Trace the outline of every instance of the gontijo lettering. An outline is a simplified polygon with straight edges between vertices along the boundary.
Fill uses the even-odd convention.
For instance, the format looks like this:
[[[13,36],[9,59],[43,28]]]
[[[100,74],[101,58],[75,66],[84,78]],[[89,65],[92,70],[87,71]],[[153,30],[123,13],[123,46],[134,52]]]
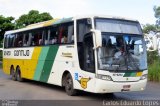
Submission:
[[[29,50],[14,50],[14,56],[29,56]]]

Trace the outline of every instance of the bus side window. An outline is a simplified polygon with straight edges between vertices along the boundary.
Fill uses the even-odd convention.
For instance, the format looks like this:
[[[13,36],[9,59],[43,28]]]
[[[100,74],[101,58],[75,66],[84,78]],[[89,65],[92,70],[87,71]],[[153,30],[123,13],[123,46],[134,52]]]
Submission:
[[[8,40],[8,48],[12,47],[11,46],[11,35],[10,34],[7,36]]]
[[[12,45],[11,43],[12,47],[14,47],[15,39],[16,39],[16,35],[14,33],[12,36]]]
[[[41,45],[45,45],[45,40],[46,32],[44,28],[42,31],[42,40]]]
[[[81,19],[83,20],[78,20],[77,23],[77,42],[83,42],[83,38],[85,34],[90,32],[91,26],[91,24],[90,19]]]
[[[21,34],[19,34],[18,39],[18,47],[22,47],[23,39],[23,35]]]
[[[37,46],[42,45],[42,33],[41,29],[39,29],[33,32],[32,33],[32,46]]]
[[[27,43],[28,46],[32,46],[32,34],[33,33],[29,32],[29,39]]]
[[[74,29],[73,22],[72,24],[68,26],[68,36],[67,43],[74,43]]]
[[[16,34],[14,45],[14,47],[22,47],[22,42],[23,44],[22,40],[23,42],[23,35],[21,33],[17,33],[19,34]]]
[[[15,34],[15,38],[14,47],[18,47],[18,43],[17,34]]]
[[[63,43],[63,38],[62,37],[63,31],[63,27],[61,27],[60,26],[59,31],[58,43],[61,43],[59,44]]]
[[[33,43],[32,41],[32,46],[37,46],[38,43],[36,42],[38,42],[37,37],[35,31],[32,35],[32,39]]]
[[[32,38],[31,42],[31,46],[35,46],[36,40],[36,39],[33,33],[32,32],[32,36],[31,40]]]
[[[59,30],[59,41],[61,44],[72,43],[74,42],[74,37],[73,36],[74,28],[73,30],[74,26],[73,28],[73,22],[71,22],[67,23],[61,24],[61,26]]]
[[[57,44],[58,42],[58,27],[56,26],[52,26],[54,27],[50,27],[50,33],[49,44]]]
[[[45,28],[44,40],[44,45],[48,45],[49,43],[50,30],[46,29]]]
[[[9,38],[8,40],[8,35],[5,35],[4,42],[4,48],[8,48],[8,42]]]
[[[59,42],[62,44],[67,43],[67,32],[66,27],[62,25],[62,27],[61,25],[59,32],[60,30],[59,38]]]
[[[14,47],[15,34],[12,34],[7,37],[9,37],[8,46],[9,47]]]
[[[24,33],[23,42],[23,46],[29,46],[29,34],[28,33]]]
[[[37,43],[38,47],[40,45],[42,45],[42,31],[41,31],[37,33]]]

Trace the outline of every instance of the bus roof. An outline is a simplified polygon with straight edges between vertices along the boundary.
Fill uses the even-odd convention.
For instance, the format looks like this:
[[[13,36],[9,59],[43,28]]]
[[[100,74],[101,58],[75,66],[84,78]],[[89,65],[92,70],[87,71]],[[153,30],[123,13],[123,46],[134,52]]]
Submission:
[[[51,26],[57,24],[68,22],[72,21],[73,18],[72,17],[70,18],[66,18],[58,19],[54,19],[47,21],[37,23],[29,25],[23,28],[15,30],[6,31],[5,35],[13,33],[21,32],[33,29],[44,27]]]
[[[105,18],[118,19],[131,21],[135,21],[139,22],[136,20],[127,18],[114,16],[104,15],[88,15],[84,16],[85,15],[81,16],[77,16],[68,18],[57,19],[53,19],[48,21],[41,22],[34,24],[29,25],[23,28],[15,30],[6,31],[5,35],[13,33],[16,33],[25,31],[38,28],[50,26],[57,24],[68,22],[73,21],[75,19],[91,18]]]
[[[116,19],[126,20],[131,21],[135,21],[139,22],[137,20],[130,18],[122,17],[118,16],[104,15],[84,15],[82,16],[77,16],[73,17],[73,19],[77,19],[90,18],[103,18]]]

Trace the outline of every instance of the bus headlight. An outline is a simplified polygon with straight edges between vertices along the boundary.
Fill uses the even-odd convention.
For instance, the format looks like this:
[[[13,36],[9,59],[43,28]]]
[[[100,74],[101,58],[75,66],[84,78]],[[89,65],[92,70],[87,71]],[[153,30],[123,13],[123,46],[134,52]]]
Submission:
[[[105,75],[97,74],[97,78],[100,79],[105,80],[112,81],[112,80],[111,76],[107,75]]]
[[[140,80],[142,80],[146,79],[148,75],[146,74],[145,74],[141,76]]]

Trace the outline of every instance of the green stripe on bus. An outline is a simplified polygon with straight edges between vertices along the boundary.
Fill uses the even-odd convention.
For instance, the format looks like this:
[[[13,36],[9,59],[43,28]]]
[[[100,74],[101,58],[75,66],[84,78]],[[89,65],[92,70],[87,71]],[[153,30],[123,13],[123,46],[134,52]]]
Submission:
[[[43,69],[45,62],[49,49],[49,47],[43,47],[39,57],[37,67],[36,65],[36,70],[34,74],[34,80],[35,80],[39,81],[40,79],[41,74],[43,71]]]
[[[124,73],[126,74],[122,77],[128,77],[132,74],[130,73]]]
[[[50,47],[46,58],[43,68],[43,73],[41,74],[40,81],[45,82],[47,82],[51,71],[52,67],[54,63],[55,58],[58,50],[59,46],[55,45],[51,46]]]
[[[136,77],[136,73],[134,71],[132,74],[131,72],[131,77]]]
[[[122,77],[135,77],[136,75],[136,73],[134,72],[129,72],[125,73],[126,74]]]

